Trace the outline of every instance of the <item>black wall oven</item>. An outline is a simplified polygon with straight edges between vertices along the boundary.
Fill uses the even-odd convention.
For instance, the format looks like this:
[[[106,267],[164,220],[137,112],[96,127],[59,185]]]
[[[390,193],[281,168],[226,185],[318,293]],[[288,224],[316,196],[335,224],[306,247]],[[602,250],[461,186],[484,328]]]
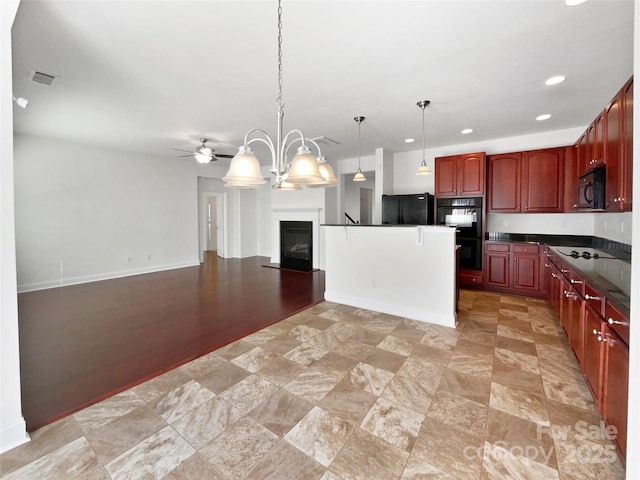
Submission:
[[[471,197],[469,198],[442,198],[436,199],[436,224],[449,226],[456,229],[456,242],[460,247],[460,268],[468,270],[482,270],[482,237],[483,233],[482,222],[482,216],[483,201],[482,197]]]

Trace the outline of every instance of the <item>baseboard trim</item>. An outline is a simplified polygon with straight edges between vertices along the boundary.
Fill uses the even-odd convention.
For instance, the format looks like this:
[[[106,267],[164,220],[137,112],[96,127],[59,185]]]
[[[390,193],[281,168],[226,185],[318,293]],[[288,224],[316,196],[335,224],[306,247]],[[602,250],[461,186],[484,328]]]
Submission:
[[[196,266],[200,265],[200,261],[183,262],[174,264],[161,265],[153,267],[128,270],[76,277],[72,277],[49,281],[26,284],[19,284],[17,287],[17,293],[23,293],[40,290],[62,287],[99,281],[120,278],[137,275],[177,269]]]
[[[456,328],[457,320],[455,314],[449,316],[437,313],[403,307],[356,297],[348,296],[333,292],[325,291],[325,300],[351,306],[402,317],[410,319],[452,328]]]
[[[0,453],[3,453],[25,443],[30,441],[30,437],[26,429],[26,423],[23,417],[20,417],[19,419],[7,425],[0,426]]]

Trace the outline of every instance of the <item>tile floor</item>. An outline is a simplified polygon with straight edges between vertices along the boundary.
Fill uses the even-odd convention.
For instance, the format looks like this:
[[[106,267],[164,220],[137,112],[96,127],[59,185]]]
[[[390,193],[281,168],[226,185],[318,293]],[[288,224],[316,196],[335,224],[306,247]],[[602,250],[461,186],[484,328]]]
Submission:
[[[545,301],[463,290],[457,330],[325,302],[33,433],[32,441],[0,456],[1,479],[284,479],[369,479],[622,479],[625,474],[609,440],[583,433],[596,431],[601,420],[570,350]]]

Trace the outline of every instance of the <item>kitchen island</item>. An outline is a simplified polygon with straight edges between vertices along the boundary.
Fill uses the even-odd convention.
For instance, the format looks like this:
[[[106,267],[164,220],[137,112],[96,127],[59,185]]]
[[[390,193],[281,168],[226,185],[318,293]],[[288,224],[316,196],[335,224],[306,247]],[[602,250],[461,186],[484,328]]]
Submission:
[[[325,243],[325,300],[449,327],[456,327],[456,248],[455,229],[438,226],[342,225],[323,225]]]

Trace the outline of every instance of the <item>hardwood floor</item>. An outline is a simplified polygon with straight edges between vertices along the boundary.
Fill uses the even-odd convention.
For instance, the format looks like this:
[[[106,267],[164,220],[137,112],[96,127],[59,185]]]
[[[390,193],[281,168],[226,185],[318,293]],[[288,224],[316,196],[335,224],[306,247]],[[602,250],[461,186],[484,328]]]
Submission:
[[[324,271],[306,273],[262,267],[270,261],[265,256],[240,259],[221,259],[211,252],[200,266],[19,294],[19,313],[22,398],[23,412],[29,432],[33,430],[229,343],[323,300],[324,290]]]

